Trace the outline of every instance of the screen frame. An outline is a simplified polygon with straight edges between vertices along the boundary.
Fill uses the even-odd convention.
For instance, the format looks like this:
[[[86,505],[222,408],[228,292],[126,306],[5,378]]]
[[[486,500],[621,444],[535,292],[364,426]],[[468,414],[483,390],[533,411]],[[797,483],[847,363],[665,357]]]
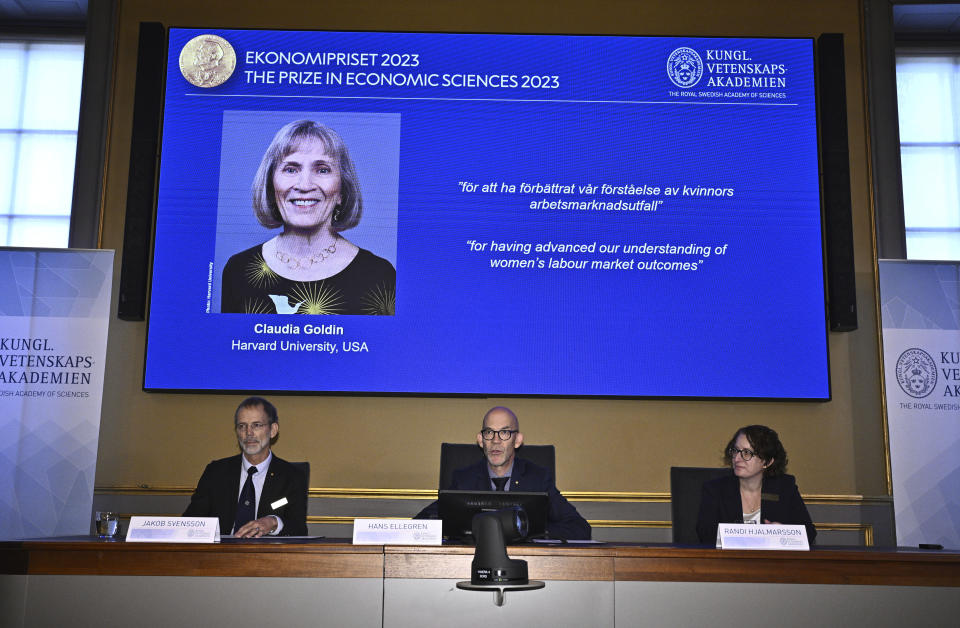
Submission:
[[[146,332],[144,338],[144,356],[141,388],[146,392],[185,394],[245,394],[253,392],[275,395],[310,396],[449,398],[488,398],[492,397],[515,398],[601,399],[638,399],[677,401],[778,402],[804,402],[825,403],[833,400],[833,390],[828,300],[827,223],[825,212],[822,125],[819,108],[822,87],[818,68],[819,48],[816,36],[687,35],[596,33],[389,30],[377,29],[326,29],[230,27],[226,26],[209,27],[164,25],[164,67],[160,77],[161,85],[160,113],[157,130],[156,174],[154,180],[153,215],[150,221],[149,279],[147,289]],[[787,397],[662,395],[504,393],[495,391],[475,392],[351,390],[305,390],[246,388],[221,389],[207,388],[178,388],[148,387],[146,366],[152,316],[152,303],[154,282],[160,175],[159,168],[162,161],[167,79],[172,66],[168,62],[171,29],[228,30],[257,32],[366,33],[383,33],[441,35],[529,35],[541,37],[603,37],[628,38],[686,37],[698,39],[732,39],[809,41],[811,45],[812,78],[815,97],[816,146],[819,200],[821,269],[826,397]]]

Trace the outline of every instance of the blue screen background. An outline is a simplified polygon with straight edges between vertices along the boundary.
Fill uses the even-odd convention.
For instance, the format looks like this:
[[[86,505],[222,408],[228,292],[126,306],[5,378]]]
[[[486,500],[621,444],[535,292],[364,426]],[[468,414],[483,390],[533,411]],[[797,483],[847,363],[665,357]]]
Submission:
[[[829,398],[829,380],[825,318],[812,40],[171,30],[170,35],[145,385],[155,389],[754,398]],[[322,118],[341,132],[356,163],[367,205],[364,221],[344,236],[392,262],[398,271],[394,317],[219,314],[219,275],[228,256],[273,236],[257,224],[250,209],[249,184],[266,144],[281,124],[301,117]],[[456,74],[556,77],[556,88],[252,84],[247,69],[330,72]],[[227,39],[237,53],[237,70],[223,85],[204,89],[189,84],[179,72],[178,55],[190,38],[209,32]],[[248,50],[361,52],[418,55],[418,67],[257,65],[246,63]],[[751,60],[723,63],[780,64],[785,85],[764,88],[706,87],[711,77],[731,76],[707,68],[709,51],[740,51]],[[490,252],[490,241],[521,244],[698,245],[711,247],[712,255]],[[660,186],[661,194],[640,196],[519,192],[521,184]],[[682,90],[668,78],[667,57],[679,47],[691,47],[705,60],[699,84]],[[530,209],[532,201],[661,200],[657,211]],[[332,342],[337,353],[232,349],[235,342]],[[260,334],[255,324],[341,325],[339,335]],[[733,196],[664,196],[663,187],[732,188]],[[698,262],[696,270],[637,270],[637,262]],[[542,260],[546,268],[492,268],[492,259]],[[590,269],[590,261],[635,260],[631,269]],[[587,262],[585,269],[549,268],[550,259]],[[342,343],[365,343],[367,351],[344,351]],[[477,183],[477,192],[464,192],[459,182]],[[488,244],[485,251],[471,251],[470,241]],[[498,184],[497,193],[480,191],[489,182]],[[498,191],[504,183],[518,187],[512,194]]]

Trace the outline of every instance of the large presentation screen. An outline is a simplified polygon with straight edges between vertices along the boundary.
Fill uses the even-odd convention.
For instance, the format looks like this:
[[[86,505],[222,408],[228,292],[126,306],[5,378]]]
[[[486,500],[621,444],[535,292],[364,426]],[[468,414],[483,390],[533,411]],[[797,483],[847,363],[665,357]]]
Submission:
[[[173,29],[169,33],[145,387],[161,390],[364,392],[372,393],[829,399],[813,43],[811,39],[643,37]]]

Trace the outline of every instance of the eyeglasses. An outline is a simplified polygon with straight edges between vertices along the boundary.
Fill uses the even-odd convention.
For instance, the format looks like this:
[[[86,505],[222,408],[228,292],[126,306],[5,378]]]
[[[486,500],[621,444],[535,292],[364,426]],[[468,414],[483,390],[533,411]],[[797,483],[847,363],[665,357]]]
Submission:
[[[238,423],[235,427],[237,433],[241,434],[249,430],[249,431],[258,432],[266,428],[269,424],[261,422],[253,422],[255,423],[245,424]]]
[[[741,457],[744,462],[751,460],[756,454],[755,452],[749,449],[740,449],[732,445],[727,451],[727,453],[731,459],[735,458],[738,453]]]
[[[493,440],[495,435],[499,436],[499,439],[503,441],[510,440],[519,430],[504,429],[496,430],[489,428],[484,428],[479,432],[484,440]]]

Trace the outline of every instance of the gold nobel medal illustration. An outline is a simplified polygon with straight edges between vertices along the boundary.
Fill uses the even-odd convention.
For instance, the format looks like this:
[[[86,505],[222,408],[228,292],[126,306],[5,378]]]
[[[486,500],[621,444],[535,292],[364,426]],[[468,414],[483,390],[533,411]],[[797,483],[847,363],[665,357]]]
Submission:
[[[179,58],[179,64],[181,72],[185,79],[196,87],[209,88],[218,86],[225,82],[232,74],[236,65],[236,54],[229,42],[223,38],[212,34],[204,34],[193,38],[182,48]]]

